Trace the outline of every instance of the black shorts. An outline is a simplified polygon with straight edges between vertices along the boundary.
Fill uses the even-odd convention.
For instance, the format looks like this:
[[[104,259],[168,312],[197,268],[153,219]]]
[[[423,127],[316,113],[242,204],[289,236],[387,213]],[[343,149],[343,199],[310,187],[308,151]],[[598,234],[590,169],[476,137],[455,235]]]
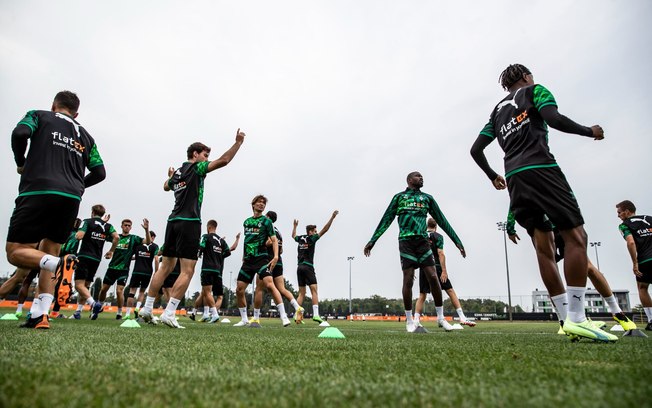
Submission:
[[[213,296],[217,297],[225,295],[224,294],[224,290],[223,284],[221,278],[218,283],[214,284],[212,287],[212,292]]]
[[[275,278],[282,276],[283,276],[283,266],[279,257],[279,262],[277,263],[272,271],[272,277]]]
[[[136,288],[145,289],[149,284],[151,280],[152,275],[146,274],[136,273],[132,273],[131,280],[130,278],[129,285],[130,289]]]
[[[301,287],[317,284],[316,274],[313,266],[304,264],[299,264],[297,267],[297,272],[298,286]]]
[[[117,286],[125,286],[126,284],[129,272],[128,270],[121,270],[109,268],[106,273],[103,279],[102,283],[110,286],[117,282]]]
[[[37,195],[18,197],[15,201],[15,207],[10,220],[7,238],[7,242],[24,244],[37,243],[44,239],[48,239],[54,242],[62,244],[66,242],[78,213],[80,200],[55,194],[41,194]]]
[[[176,282],[176,281],[180,275],[181,274],[176,274],[170,273],[166,279],[164,281],[162,288],[172,288]]]
[[[261,279],[268,276],[272,276],[268,268],[269,258],[262,256],[257,258],[244,260],[244,261],[238,275],[237,280],[251,284],[253,280],[255,275],[258,274]]]
[[[165,257],[170,257],[197,260],[201,234],[201,223],[194,221],[169,221],[166,228],[165,237],[162,254]]]
[[[98,268],[100,264],[100,261],[98,261],[84,257],[79,257],[79,262],[77,267],[74,273],[75,275],[74,280],[83,280],[87,282],[92,282],[94,278]]]
[[[431,289],[427,278],[425,273],[420,268],[419,277],[419,285],[420,293],[431,293]],[[449,277],[445,283],[441,281],[442,270],[441,265],[435,265],[437,274],[440,284],[442,290],[448,290],[453,288]]]
[[[399,241],[399,249],[401,262],[401,266],[403,270],[411,268],[417,269],[418,268],[435,265],[435,260],[428,239],[424,237],[416,237],[412,239],[402,240]]]
[[[652,261],[649,261],[638,265],[639,271],[644,275],[641,277],[636,277],[636,281],[638,282],[652,284]]]
[[[532,235],[534,230],[551,231],[551,225],[545,221],[549,219],[558,230],[568,230],[584,224],[580,209],[576,199],[564,175],[559,167],[529,169],[515,174],[508,178],[507,184],[510,196],[510,205],[516,221]]]
[[[200,279],[201,285],[202,286],[216,285],[218,281],[221,286],[222,284],[222,277],[221,273],[216,272],[212,271],[201,271]]]

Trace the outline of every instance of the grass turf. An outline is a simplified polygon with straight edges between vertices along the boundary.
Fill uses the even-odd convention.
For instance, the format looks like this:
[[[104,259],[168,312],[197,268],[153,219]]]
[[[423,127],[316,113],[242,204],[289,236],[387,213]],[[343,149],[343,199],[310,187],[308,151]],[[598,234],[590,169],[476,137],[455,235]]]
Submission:
[[[648,338],[622,338],[615,345],[585,341],[573,343],[556,333],[558,326],[553,323],[480,322],[477,327],[448,333],[427,322],[428,334],[406,334],[404,323],[330,321],[345,334],[346,339],[323,339],[317,337],[323,329],[313,322],[282,328],[279,319],[262,319],[263,329],[236,328],[229,324],[204,324],[180,318],[185,330],[148,326],[137,329],[120,328],[113,314],[104,314],[96,321],[52,320],[50,330],[42,331],[18,328],[18,322],[0,321],[0,407],[64,406],[68,407],[171,406],[330,406],[543,406],[553,404],[577,406],[647,406],[652,346]]]

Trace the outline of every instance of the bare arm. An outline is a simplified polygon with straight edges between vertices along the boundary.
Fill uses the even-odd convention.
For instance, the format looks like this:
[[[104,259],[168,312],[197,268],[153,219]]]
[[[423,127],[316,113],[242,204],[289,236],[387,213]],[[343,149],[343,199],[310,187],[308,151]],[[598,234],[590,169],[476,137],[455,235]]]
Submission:
[[[145,231],[145,236],[144,241],[145,245],[149,245],[152,242],[151,237],[149,230],[149,222],[147,218],[143,219],[143,223],[141,225]]]
[[[632,235],[628,235],[625,239],[626,239],[627,247],[633,266],[633,270],[634,274],[638,277],[642,277],[644,275],[638,270],[637,252],[635,242]]]
[[[332,214],[329,220],[319,232],[319,236],[322,237],[330,228],[334,219],[339,213],[338,209],[337,211],[336,209]]]
[[[447,280],[447,274],[446,259],[445,254],[443,250],[438,248],[437,252],[442,270],[441,278],[441,282],[446,282]]]
[[[85,231],[79,230],[78,230],[75,235],[75,238],[79,241],[81,241],[85,235]]]
[[[291,236],[292,236],[292,239],[295,239],[297,235],[296,232],[296,231],[299,221],[295,219],[293,222],[293,228]]]
[[[108,252],[104,255],[106,259],[111,259],[115,249],[116,248],[119,241],[119,237],[118,233],[114,231],[112,235],[112,245]]]
[[[268,266],[270,271],[273,270],[276,265],[278,261],[278,256],[279,251],[278,246],[278,241],[275,235],[271,237],[272,242],[273,256],[272,260],[269,262]]]
[[[238,245],[240,238],[240,234],[239,232],[236,236],[235,240],[230,249],[231,252],[235,251]]]
[[[207,173],[211,172],[219,168],[226,166],[234,157],[240,148],[244,141],[245,133],[240,131],[239,127],[236,136],[235,143],[227,151],[223,153],[221,157],[209,163],[207,169]]]

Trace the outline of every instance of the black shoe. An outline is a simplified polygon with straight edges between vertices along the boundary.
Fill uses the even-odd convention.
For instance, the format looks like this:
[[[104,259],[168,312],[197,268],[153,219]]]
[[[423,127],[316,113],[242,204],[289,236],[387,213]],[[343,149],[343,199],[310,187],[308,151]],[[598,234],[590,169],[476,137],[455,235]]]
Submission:
[[[648,322],[647,326],[645,328],[646,331],[652,331],[652,322]]]
[[[196,316],[195,313],[191,313],[187,316],[192,320],[194,321],[196,320]]]

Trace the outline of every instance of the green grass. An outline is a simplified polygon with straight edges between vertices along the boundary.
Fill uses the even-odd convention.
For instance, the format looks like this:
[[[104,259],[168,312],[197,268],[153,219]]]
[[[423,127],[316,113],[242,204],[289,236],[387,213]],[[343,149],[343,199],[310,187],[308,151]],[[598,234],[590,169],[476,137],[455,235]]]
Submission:
[[[652,344],[647,338],[623,338],[615,344],[602,344],[585,341],[573,343],[556,333],[558,326],[553,323],[480,322],[477,327],[446,333],[431,323],[425,324],[429,334],[408,334],[403,323],[330,321],[345,334],[346,339],[322,339],[317,337],[323,329],[308,320],[305,325],[282,328],[278,319],[263,320],[263,329],[236,328],[226,324],[207,325],[180,318],[187,330],[175,330],[165,327],[144,326],[140,329],[123,329],[108,312],[95,321],[54,320],[49,331],[19,329],[17,323],[0,321],[0,407],[60,406],[64,407],[181,406],[309,406],[313,407],[366,406],[548,406],[554,404],[568,406],[649,406],[649,385]]]

